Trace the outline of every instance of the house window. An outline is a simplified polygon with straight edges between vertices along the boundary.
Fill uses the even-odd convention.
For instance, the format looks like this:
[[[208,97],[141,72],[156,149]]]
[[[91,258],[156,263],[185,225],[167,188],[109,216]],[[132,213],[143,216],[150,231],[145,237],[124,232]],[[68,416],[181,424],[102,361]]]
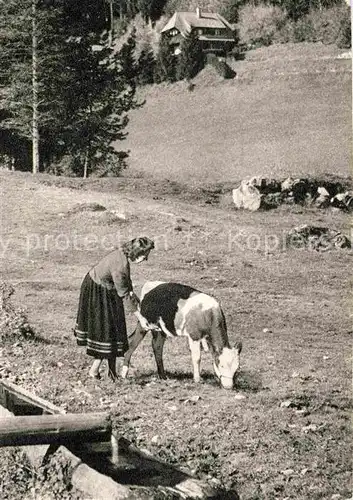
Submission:
[[[198,35],[202,35],[203,33],[203,32],[202,28],[198,28],[197,31],[197,33]]]
[[[170,31],[170,35],[172,36],[176,36],[178,34],[178,30],[177,29],[173,29]]]
[[[222,30],[220,29],[215,29],[214,32],[215,35],[221,35],[222,34]]]

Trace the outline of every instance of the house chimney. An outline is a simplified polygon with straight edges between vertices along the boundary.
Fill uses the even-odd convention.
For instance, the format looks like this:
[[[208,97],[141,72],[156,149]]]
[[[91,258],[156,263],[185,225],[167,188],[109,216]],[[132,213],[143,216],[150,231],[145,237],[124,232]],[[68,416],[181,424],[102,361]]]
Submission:
[[[198,7],[197,6],[196,11],[197,17],[200,18],[202,17],[201,9]]]

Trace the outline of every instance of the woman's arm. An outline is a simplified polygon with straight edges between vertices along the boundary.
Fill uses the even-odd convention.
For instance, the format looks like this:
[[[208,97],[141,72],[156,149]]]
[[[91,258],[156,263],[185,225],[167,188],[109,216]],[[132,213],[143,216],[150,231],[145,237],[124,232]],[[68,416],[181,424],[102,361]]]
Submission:
[[[124,307],[127,312],[132,313],[137,312],[139,304],[139,299],[133,291],[133,286],[131,281],[130,272],[130,267],[128,262],[124,265],[116,266],[111,268],[111,274],[117,294],[123,299],[124,303]]]

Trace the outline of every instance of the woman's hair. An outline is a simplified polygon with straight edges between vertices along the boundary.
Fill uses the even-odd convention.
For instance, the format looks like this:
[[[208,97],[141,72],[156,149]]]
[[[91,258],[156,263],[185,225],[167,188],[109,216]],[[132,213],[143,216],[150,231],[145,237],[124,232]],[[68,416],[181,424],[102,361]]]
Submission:
[[[122,245],[122,250],[125,255],[132,261],[145,254],[154,248],[154,241],[146,237],[140,237],[132,240]]]

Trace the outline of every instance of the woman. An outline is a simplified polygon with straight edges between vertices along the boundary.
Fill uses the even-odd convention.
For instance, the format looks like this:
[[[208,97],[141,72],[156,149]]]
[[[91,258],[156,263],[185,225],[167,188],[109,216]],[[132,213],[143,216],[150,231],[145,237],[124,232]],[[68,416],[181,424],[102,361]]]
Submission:
[[[86,346],[86,353],[95,358],[89,372],[90,377],[100,378],[99,369],[103,360],[108,358],[109,375],[114,381],[117,377],[116,366],[116,357],[123,357],[128,348],[128,344],[125,317],[125,309],[129,312],[137,312],[138,299],[134,293],[130,277],[130,262],[137,263],[147,260],[150,252],[154,247],[154,242],[146,237],[140,237],[124,244],[120,248],[113,251],[107,255],[90,270],[85,277],[81,286],[77,319],[74,331],[78,346]]]

